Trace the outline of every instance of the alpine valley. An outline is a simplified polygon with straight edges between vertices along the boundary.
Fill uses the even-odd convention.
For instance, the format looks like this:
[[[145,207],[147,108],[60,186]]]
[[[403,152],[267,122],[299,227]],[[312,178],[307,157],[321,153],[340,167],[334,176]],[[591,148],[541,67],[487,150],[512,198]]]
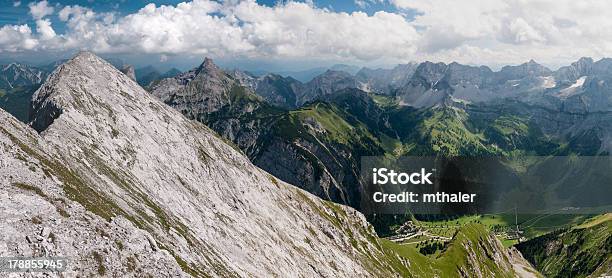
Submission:
[[[612,59],[592,60],[587,57],[554,71],[532,61],[493,72],[490,68],[428,62],[400,65],[390,69],[334,67],[307,81],[272,73],[257,75],[238,70],[223,70],[207,57],[201,65],[184,73],[174,69],[163,74],[152,68],[137,69],[122,63],[110,63],[89,52],[81,52],[71,59],[44,69],[18,64],[3,66],[0,75],[0,191],[0,220],[0,255],[70,257],[66,276],[148,277],[552,277],[598,277],[612,274],[611,214],[547,216],[547,230],[531,223],[542,218],[511,215],[453,215],[427,219],[413,215],[365,215],[362,200],[365,184],[360,175],[362,156],[498,156],[517,161],[530,156],[608,156],[612,150]],[[516,220],[528,228],[520,242],[502,235]],[[596,190],[600,196],[612,196],[611,188],[590,183],[576,183],[572,191]],[[571,205],[576,194],[556,196]],[[411,238],[401,238],[406,230],[416,231]]]

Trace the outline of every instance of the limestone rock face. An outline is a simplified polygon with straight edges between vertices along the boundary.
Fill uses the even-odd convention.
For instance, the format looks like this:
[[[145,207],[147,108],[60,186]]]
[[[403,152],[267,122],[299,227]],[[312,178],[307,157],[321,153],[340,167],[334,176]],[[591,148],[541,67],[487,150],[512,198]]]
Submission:
[[[11,221],[4,226],[2,254],[25,254],[49,252],[74,258],[70,271],[81,273],[95,272],[113,276],[123,273],[150,273],[156,277],[179,276],[305,276],[387,276],[394,272],[364,216],[349,208],[323,201],[301,190],[280,181],[255,166],[241,153],[228,145],[204,125],[188,119],[143,90],[138,84],[95,55],[83,52],[57,69],[33,97],[33,125],[39,134],[2,112],[1,153],[3,171],[0,197],[7,213],[0,214]],[[205,62],[199,69],[211,75],[222,74]],[[220,75],[220,82],[205,84],[213,89],[228,85]],[[37,236],[46,237],[47,244],[36,243]],[[26,214],[19,207],[27,203]],[[223,101],[220,96],[209,101]],[[176,86],[184,86],[177,79]],[[38,214],[41,219],[32,220]]]
[[[187,277],[170,253],[164,250],[154,249],[148,240],[150,233],[138,227],[124,216],[116,216],[111,219],[106,219],[89,211],[80,203],[74,200],[79,190],[87,190],[78,186],[82,181],[79,175],[64,166],[65,162],[56,153],[34,130],[26,126],[4,111],[0,110],[0,199],[0,219],[4,224],[0,226],[0,256],[5,257],[25,256],[30,257],[67,257],[67,277],[82,276],[111,276],[140,277],[149,275],[163,277]],[[83,191],[81,197],[96,197],[91,192]],[[81,201],[86,204],[94,199]]]

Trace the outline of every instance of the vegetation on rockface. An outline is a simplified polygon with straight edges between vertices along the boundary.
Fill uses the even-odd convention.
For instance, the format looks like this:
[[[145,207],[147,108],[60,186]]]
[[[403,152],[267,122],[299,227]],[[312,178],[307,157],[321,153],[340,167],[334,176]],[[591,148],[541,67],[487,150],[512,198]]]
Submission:
[[[523,255],[541,272],[548,277],[586,277],[588,276],[597,277],[604,274],[609,274],[612,269],[612,214],[609,213],[604,215],[598,216],[580,225],[555,231],[516,245]]]
[[[335,180],[343,186],[348,193],[348,202],[341,200],[331,199],[359,208],[360,197],[358,192],[360,183],[359,168],[361,156],[378,155],[385,152],[377,138],[371,133],[366,125],[337,106],[326,102],[317,101],[294,111],[289,111],[281,117],[275,125],[271,138],[289,144],[298,155],[298,159],[302,160],[314,169],[314,180],[321,181],[324,172],[330,173]],[[271,139],[267,143],[272,143]],[[262,147],[267,148],[267,144]]]

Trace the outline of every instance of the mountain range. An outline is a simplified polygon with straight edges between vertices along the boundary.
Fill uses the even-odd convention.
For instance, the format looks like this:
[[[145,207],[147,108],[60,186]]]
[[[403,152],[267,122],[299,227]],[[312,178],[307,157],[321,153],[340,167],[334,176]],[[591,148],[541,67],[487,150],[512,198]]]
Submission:
[[[597,62],[586,58],[554,72],[532,61],[518,66],[507,66],[496,72],[484,67],[425,62],[417,65],[402,65],[390,70],[362,70],[354,76],[348,73],[329,70],[306,83],[270,74],[259,77],[238,71],[225,72],[207,58],[201,66],[176,77],[159,80],[148,91],[188,117],[204,123],[242,150],[256,165],[287,182],[296,185],[325,199],[362,209],[361,201],[365,183],[360,175],[360,158],[364,156],[492,156],[513,157],[559,155],[606,155],[610,153],[612,112],[605,110],[611,106],[608,96],[612,93],[606,86],[605,59]],[[374,220],[372,215],[367,215],[380,233],[389,232],[383,219]],[[387,92],[368,90],[375,87],[386,88]],[[401,71],[409,74],[400,79]]]
[[[12,114],[24,122],[28,120],[29,114],[29,103],[33,93],[45,80],[47,78],[48,72],[43,69],[17,63],[13,63],[6,65],[0,65],[0,107]]]
[[[190,120],[142,89],[135,81],[92,53],[82,52],[55,70],[34,94],[31,102],[32,110],[28,126],[0,109],[0,184],[1,216],[8,224],[1,227],[0,255],[70,257],[67,275],[102,276],[206,277],[211,276],[313,276],[378,277],[479,276],[513,277],[522,273],[536,273],[515,249],[507,249],[481,225],[474,223],[459,229],[439,259],[433,259],[379,237],[363,215],[351,208],[325,201],[280,180],[255,166],[237,149],[203,124]],[[216,95],[165,95],[164,101],[187,106],[195,99],[206,103],[211,110],[242,103],[262,103],[208,60],[200,68],[164,82],[170,88],[179,87],[181,91],[197,93],[202,87]],[[229,87],[231,95],[224,94]]]

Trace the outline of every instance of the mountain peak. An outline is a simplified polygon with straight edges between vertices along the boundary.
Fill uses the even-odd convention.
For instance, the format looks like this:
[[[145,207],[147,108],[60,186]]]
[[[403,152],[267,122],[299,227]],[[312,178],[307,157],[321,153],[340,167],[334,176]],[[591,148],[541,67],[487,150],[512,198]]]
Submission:
[[[208,73],[221,71],[219,67],[215,64],[211,58],[207,57],[206,56],[202,64],[198,67],[197,72],[206,72]]]
[[[593,58],[589,57],[582,57],[576,62],[581,63],[591,63],[595,62],[593,60]]]
[[[47,80],[33,96],[32,101],[32,108],[30,116],[30,125],[39,132],[46,130],[65,110],[75,111],[88,116],[98,113],[100,109],[107,108],[117,103],[120,94],[124,94],[128,97],[135,98],[127,92],[139,92],[140,96],[146,94],[140,86],[105,60],[88,51],[82,51],[62,65],[49,76]]]
[[[89,51],[87,51],[83,50],[85,51],[80,51],[71,59],[68,61],[79,60],[91,59],[95,59],[104,60],[93,53]]]

